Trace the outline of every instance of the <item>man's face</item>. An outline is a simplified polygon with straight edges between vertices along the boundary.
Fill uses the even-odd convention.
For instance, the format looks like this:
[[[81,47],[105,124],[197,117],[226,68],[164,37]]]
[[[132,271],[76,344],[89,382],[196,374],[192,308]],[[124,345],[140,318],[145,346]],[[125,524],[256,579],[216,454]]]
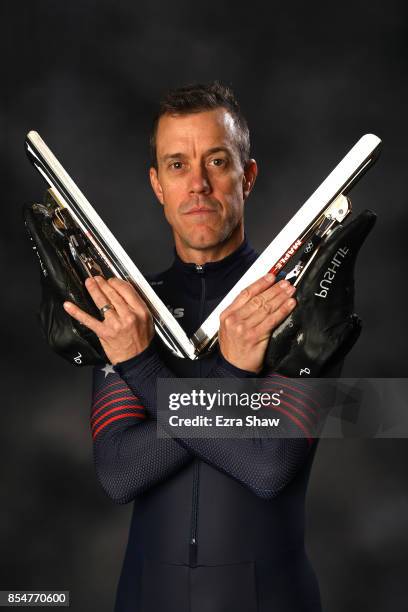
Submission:
[[[212,110],[183,115],[165,115],[160,118],[157,130],[156,144],[158,171],[151,167],[150,176],[153,188],[159,200],[163,204],[166,218],[173,229],[176,242],[181,241],[185,247],[200,250],[210,248],[224,242],[242,221],[244,201],[250,190],[256,175],[256,164],[252,159],[250,172],[242,167],[237,144],[237,128],[233,119],[227,110],[219,108]]]

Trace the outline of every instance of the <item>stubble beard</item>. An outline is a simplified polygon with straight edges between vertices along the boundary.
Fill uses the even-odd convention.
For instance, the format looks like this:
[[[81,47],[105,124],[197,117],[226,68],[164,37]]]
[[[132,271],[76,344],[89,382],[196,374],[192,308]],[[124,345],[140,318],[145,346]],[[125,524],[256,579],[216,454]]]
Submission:
[[[223,244],[228,240],[238,226],[240,219],[234,220],[234,223],[231,218],[230,220],[226,220],[222,226],[217,228],[212,231],[195,229],[195,231],[178,233],[178,236],[184,247],[200,251],[203,251],[214,248]]]

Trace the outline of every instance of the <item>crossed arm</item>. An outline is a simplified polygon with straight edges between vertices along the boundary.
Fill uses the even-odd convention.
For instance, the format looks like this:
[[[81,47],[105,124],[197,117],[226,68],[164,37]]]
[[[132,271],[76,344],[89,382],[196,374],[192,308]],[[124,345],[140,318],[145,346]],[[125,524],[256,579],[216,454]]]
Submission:
[[[261,497],[272,498],[291,480],[302,465],[312,445],[311,437],[303,434],[310,424],[312,410],[298,392],[293,392],[293,399],[281,410],[280,417],[297,424],[303,431],[301,438],[259,439],[186,439],[158,438],[155,421],[157,404],[156,385],[158,378],[173,378],[173,374],[160,360],[152,340],[154,333],[150,313],[130,285],[118,279],[105,280],[100,278],[87,280],[87,288],[99,309],[108,302],[113,305],[102,322],[95,319],[72,304],[65,304],[66,311],[96,333],[116,372],[109,376],[109,386],[99,380],[95,370],[93,406],[91,421],[94,440],[94,454],[97,473],[103,487],[116,503],[125,503],[149,488],[170,476],[197,456],[240,482]],[[220,350],[216,363],[208,378],[257,376],[262,368],[263,358],[271,331],[294,309],[293,290],[284,280],[276,284],[273,276],[267,275],[242,292],[221,316],[219,336]],[[278,384],[270,372],[270,384]]]
[[[111,498],[118,503],[126,503],[141,493],[175,473],[197,456],[240,482],[258,496],[265,498],[271,498],[278,494],[295,475],[304,462],[313,444],[311,434],[316,407],[301,384],[293,389],[294,382],[272,375],[268,379],[268,389],[277,389],[290,386],[289,398],[276,414],[293,429],[298,429],[299,438],[259,439],[200,439],[162,438],[157,436],[156,411],[156,384],[158,378],[174,377],[172,373],[161,361],[153,345],[140,357],[115,367],[116,373],[108,378],[109,384],[101,380],[102,372],[95,369],[93,411],[91,422],[94,441],[94,454],[97,473],[102,486]],[[219,356],[217,362],[208,376],[216,378],[245,376],[246,372],[239,372]]]

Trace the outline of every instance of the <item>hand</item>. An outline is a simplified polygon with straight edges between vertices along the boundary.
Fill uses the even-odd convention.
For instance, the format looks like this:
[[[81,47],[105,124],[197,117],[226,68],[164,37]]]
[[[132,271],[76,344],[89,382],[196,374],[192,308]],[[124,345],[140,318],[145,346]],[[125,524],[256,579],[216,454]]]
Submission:
[[[275,284],[276,277],[272,274],[268,274],[255,282],[241,292],[227,309],[220,314],[219,342],[221,353],[227,361],[239,368],[256,373],[260,372],[262,368],[266,349],[272,332],[292,311],[296,305],[296,300],[292,297],[296,289],[288,282],[283,280]]]
[[[86,287],[98,309],[109,303],[113,307],[105,312],[103,321],[100,321],[82,310],[72,302],[64,302],[64,309],[75,319],[89,328],[97,335],[108,358],[113,365],[131,358],[139,354],[149,345],[154,333],[153,321],[149,310],[130,283],[116,278],[110,278],[107,282],[101,275],[85,280]]]

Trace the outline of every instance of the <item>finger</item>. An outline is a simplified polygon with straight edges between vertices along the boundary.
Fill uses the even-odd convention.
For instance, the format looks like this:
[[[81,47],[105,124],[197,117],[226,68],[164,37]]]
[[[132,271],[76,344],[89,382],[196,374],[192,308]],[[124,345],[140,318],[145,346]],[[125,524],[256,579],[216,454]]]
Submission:
[[[248,323],[250,318],[253,324],[257,324],[270,313],[277,309],[283,302],[295,293],[296,289],[287,281],[283,280],[275,284],[265,291],[257,295],[239,309],[240,318],[247,320]]]
[[[130,306],[135,313],[144,313],[149,311],[145,303],[142,299],[138,294],[133,286],[128,282],[121,279],[115,278],[109,278],[108,285],[116,291],[127,305]]]
[[[103,324],[95,318],[90,315],[71,302],[67,301],[62,305],[67,313],[80,323],[84,325],[100,337],[101,337],[103,333]]]
[[[230,306],[223,311],[226,315],[240,308],[254,297],[269,288],[276,281],[276,276],[271,273],[267,274],[256,281],[240,292]]]
[[[258,325],[256,327],[257,332],[259,332],[259,336],[268,335],[286,319],[289,314],[293,311],[297,304],[296,299],[292,298],[289,298],[282,303],[275,311],[270,314]]]
[[[85,285],[87,289],[95,304],[99,310],[104,306],[111,302],[115,309],[117,309],[110,299],[101,288],[99,284],[96,279],[99,277],[94,277],[90,278],[86,278]],[[106,318],[106,316],[116,316],[114,309],[109,309],[104,313],[103,318]]]
[[[261,322],[280,309],[283,304],[288,301],[289,297],[294,294],[294,287],[289,294],[284,289],[274,295],[272,299],[263,301],[262,305],[257,307],[245,320],[245,324],[247,328],[252,328],[258,326]],[[263,293],[259,296],[257,296],[252,300],[261,300]]]
[[[109,282],[105,280],[101,275],[94,277],[99,289],[103,296],[104,304],[111,303],[120,319],[123,318],[128,314],[129,310],[129,306],[123,299],[119,293],[113,288]],[[115,312],[110,310],[105,313],[111,312]]]

